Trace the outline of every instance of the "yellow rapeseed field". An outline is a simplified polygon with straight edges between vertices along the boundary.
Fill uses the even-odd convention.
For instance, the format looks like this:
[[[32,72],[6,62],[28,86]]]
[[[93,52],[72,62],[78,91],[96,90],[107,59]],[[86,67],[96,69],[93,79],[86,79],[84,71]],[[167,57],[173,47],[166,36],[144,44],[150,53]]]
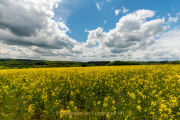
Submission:
[[[73,119],[77,120],[81,119],[83,120],[87,119],[98,120],[103,119],[112,120],[116,119],[129,120],[135,119],[138,120],[145,119],[149,120],[153,119],[164,120],[171,120],[180,119],[180,65],[135,65],[131,66],[112,66],[90,67],[53,68],[23,69],[0,70],[0,120],[28,120],[35,119],[50,120]]]

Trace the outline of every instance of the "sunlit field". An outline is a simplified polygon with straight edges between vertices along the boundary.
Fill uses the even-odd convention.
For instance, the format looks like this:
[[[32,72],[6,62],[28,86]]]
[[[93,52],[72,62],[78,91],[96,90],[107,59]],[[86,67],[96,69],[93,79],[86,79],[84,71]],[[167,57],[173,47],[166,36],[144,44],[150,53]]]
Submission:
[[[115,119],[130,120],[134,119],[138,120],[145,119],[150,120],[157,119],[161,120],[180,119],[180,65],[134,65],[130,66],[112,66],[90,67],[52,68],[14,69],[0,70],[0,120],[29,120],[33,119],[42,120],[64,120],[68,119],[77,120],[113,120]]]

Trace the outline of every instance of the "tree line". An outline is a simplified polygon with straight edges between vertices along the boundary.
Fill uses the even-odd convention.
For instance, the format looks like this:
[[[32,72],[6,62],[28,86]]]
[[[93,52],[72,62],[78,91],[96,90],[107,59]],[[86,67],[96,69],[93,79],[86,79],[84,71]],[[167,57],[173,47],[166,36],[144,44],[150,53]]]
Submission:
[[[68,61],[51,61],[39,60],[21,59],[0,59],[0,66],[5,68],[7,67],[12,68],[16,67],[17,68],[37,68],[44,67],[42,68],[57,67],[78,67],[95,66],[108,66],[125,65],[151,65],[168,64],[180,64],[180,61],[149,61],[145,62],[139,61],[112,61],[114,62],[108,61],[92,61],[86,62]]]

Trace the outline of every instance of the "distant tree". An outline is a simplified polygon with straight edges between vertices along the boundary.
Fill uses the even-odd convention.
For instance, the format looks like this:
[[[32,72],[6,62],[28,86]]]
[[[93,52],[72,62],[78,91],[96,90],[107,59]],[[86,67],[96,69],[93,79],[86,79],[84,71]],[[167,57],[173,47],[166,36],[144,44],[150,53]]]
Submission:
[[[106,64],[110,66],[115,65],[139,65],[140,63],[139,62],[131,61],[116,61]]]
[[[63,67],[72,67],[68,64],[67,64]]]
[[[36,62],[35,65],[46,65],[46,62]]]
[[[0,66],[3,66],[4,65],[3,62],[0,62]]]
[[[84,67],[88,66],[88,64],[86,63],[82,63],[81,66]]]

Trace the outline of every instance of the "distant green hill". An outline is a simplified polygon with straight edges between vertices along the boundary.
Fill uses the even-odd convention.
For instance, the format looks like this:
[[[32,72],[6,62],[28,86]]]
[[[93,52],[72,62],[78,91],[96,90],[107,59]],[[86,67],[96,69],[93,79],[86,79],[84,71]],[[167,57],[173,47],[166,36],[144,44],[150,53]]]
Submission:
[[[4,69],[9,68],[7,69],[20,68],[40,68],[59,67],[78,67],[95,66],[109,66],[126,65],[150,65],[167,64],[180,64],[180,61],[149,61],[145,62],[139,61],[112,61],[114,62],[108,61],[91,61],[87,62],[69,61],[54,61],[40,60],[22,59],[0,59],[0,69]]]

